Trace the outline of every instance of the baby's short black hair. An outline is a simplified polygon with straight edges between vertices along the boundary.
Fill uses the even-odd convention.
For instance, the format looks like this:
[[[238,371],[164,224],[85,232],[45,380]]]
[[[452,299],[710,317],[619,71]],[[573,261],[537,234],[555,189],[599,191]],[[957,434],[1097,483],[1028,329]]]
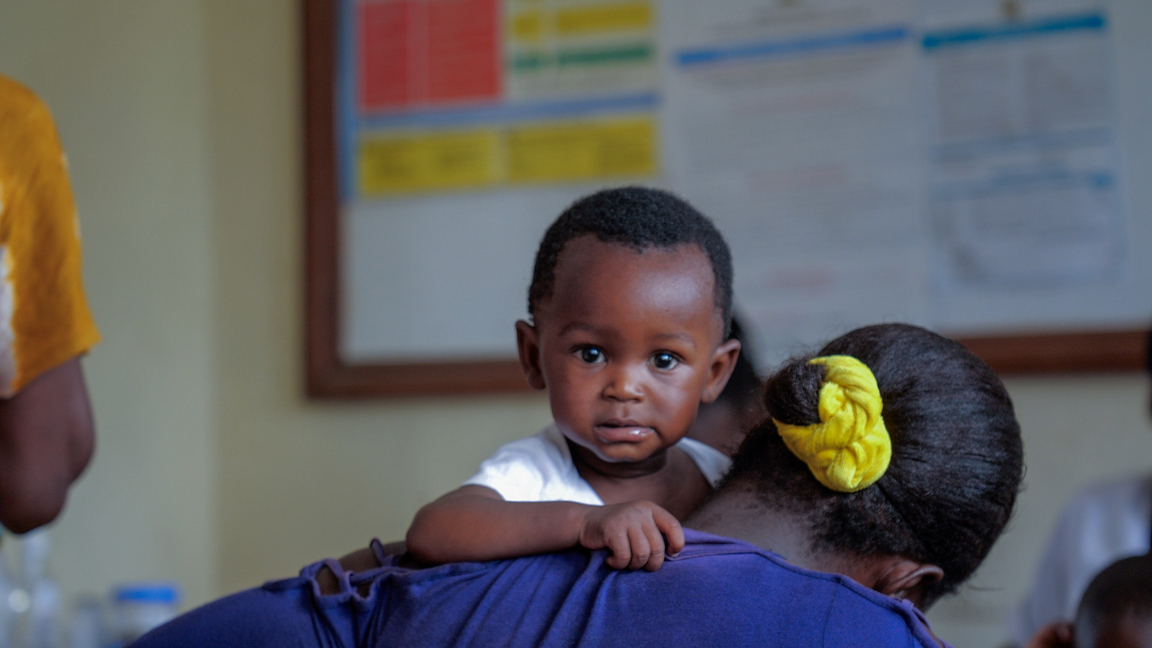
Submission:
[[[944,578],[924,588],[924,605],[955,589],[976,569],[1004,528],[1012,512],[1023,471],[1021,434],[1008,393],[991,369],[960,344],[919,327],[903,324],[885,324],[859,328],[827,344],[817,355],[849,355],[866,364],[875,375],[883,403],[882,416],[891,439],[892,453],[888,470],[873,485],[852,493],[834,492],[817,481],[806,464],[788,449],[771,419],[799,426],[819,423],[818,404],[825,366],[808,362],[811,356],[794,359],[766,381],[765,402],[770,418],[750,431],[735,457],[727,481],[747,484],[769,507],[801,515],[813,525],[814,550],[828,549],[863,556],[898,556],[942,567]]]
[[[1145,555],[1125,558],[1115,562],[1094,577],[1083,595],[1076,616],[1074,637],[1077,646],[1097,646],[1096,638],[1107,625],[1119,622],[1126,617],[1152,618],[1152,555]]]
[[[651,248],[670,248],[687,244],[696,245],[709,259],[714,277],[715,306],[720,311],[726,336],[731,322],[733,270],[730,251],[722,236],[710,220],[684,200],[668,192],[651,188],[631,186],[604,190],[579,199],[564,211],[547,230],[537,252],[528,298],[528,312],[535,315],[540,304],[552,295],[555,280],[554,271],[561,252],[569,241],[589,234],[594,235],[602,242],[623,244],[639,251]]]

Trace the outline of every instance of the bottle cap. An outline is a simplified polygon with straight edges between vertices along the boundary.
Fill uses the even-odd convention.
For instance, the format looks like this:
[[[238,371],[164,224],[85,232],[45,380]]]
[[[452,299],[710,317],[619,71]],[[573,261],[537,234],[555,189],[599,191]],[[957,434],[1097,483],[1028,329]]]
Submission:
[[[124,602],[155,603],[170,604],[178,602],[180,595],[179,587],[175,583],[165,582],[140,582],[117,585],[113,591],[113,597],[116,602]]]

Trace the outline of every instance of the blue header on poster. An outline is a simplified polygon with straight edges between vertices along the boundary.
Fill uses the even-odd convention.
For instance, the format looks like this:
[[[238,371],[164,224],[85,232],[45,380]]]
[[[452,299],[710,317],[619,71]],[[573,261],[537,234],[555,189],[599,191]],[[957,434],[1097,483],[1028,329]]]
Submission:
[[[968,45],[997,40],[1039,36],[1076,31],[1103,31],[1106,27],[1106,20],[1101,12],[1007,23],[993,26],[967,28],[927,33],[923,36],[922,45],[925,50]]]
[[[733,61],[812,53],[814,51],[888,44],[904,41],[910,36],[909,27],[898,25],[860,31],[810,36],[795,39],[753,42],[724,47],[717,47],[686,50],[677,54],[675,59],[677,64],[683,67],[712,64]]]

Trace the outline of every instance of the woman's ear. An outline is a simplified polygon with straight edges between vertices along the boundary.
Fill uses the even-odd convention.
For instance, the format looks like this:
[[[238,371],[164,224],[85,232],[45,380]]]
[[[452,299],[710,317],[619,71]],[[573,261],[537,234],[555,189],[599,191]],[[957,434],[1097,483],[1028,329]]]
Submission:
[[[940,567],[930,564],[920,563],[903,558],[894,558],[882,573],[872,589],[895,598],[908,600],[922,610],[921,602],[924,587],[937,582],[944,577],[944,572]]]
[[[516,324],[517,342],[519,358],[522,369],[531,387],[538,390],[543,390],[546,386],[541,367],[539,340],[537,330],[534,325],[524,320],[518,320]]]
[[[714,352],[711,361],[708,378],[701,399],[701,403],[711,403],[717,399],[726,385],[736,364],[741,348],[740,340],[731,339],[718,346]]]

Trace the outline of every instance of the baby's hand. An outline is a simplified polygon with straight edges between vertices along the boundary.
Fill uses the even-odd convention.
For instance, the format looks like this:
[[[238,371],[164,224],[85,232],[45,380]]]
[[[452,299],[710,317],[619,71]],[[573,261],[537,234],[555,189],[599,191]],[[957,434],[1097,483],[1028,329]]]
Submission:
[[[607,547],[613,553],[606,561],[609,566],[618,569],[636,569],[643,567],[651,572],[657,570],[663,563],[666,549],[664,537],[667,537],[667,549],[671,555],[677,555],[684,547],[685,541],[681,525],[671,513],[649,501],[635,501],[625,503],[592,508],[583,518],[578,541],[584,547],[595,550]]]
[[[1044,626],[1030,641],[1027,648],[1072,648],[1075,644],[1073,637],[1073,627],[1069,622],[1057,621]]]

